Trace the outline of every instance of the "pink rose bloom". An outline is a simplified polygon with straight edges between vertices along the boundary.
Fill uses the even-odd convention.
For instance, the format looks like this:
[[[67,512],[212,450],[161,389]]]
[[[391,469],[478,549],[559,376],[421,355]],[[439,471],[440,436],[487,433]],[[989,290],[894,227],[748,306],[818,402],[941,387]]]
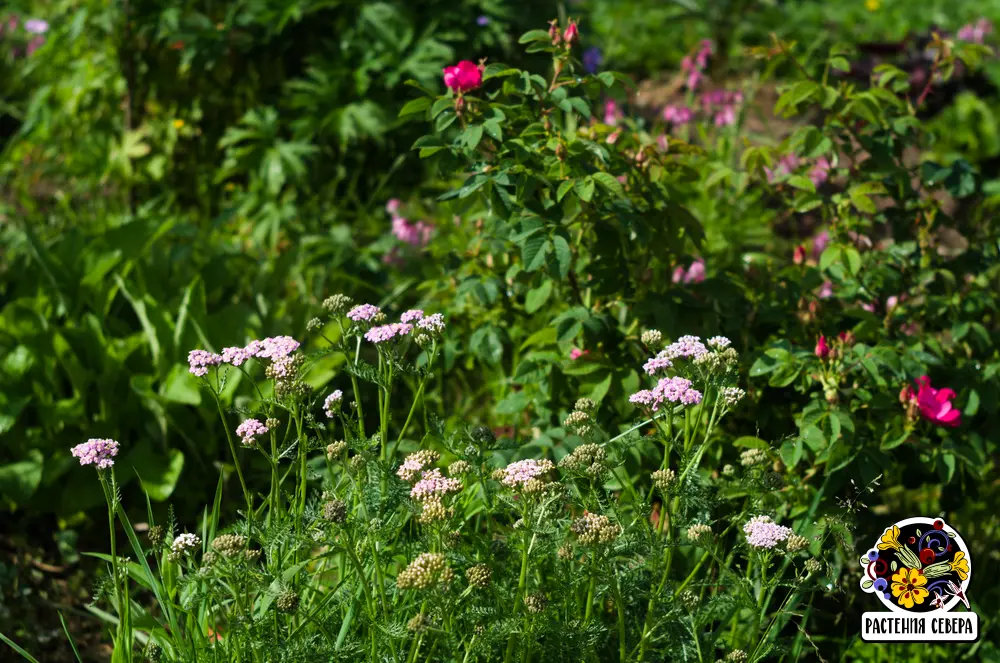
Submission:
[[[993,32],[993,27],[991,22],[984,18],[980,18],[976,23],[963,26],[959,31],[957,36],[959,40],[981,44],[985,42],[985,37]]]
[[[872,303],[862,302],[859,306],[864,310],[870,313],[875,313],[875,304],[873,301]]]
[[[832,281],[825,281],[820,288],[818,292],[819,299],[827,299],[832,297],[834,293]]]
[[[827,343],[824,335],[820,335],[816,343],[814,351],[815,355],[821,359],[826,359],[830,353],[830,349]]]
[[[831,165],[825,157],[820,157],[809,171],[809,179],[813,182],[814,186],[818,187],[828,180],[831,167]]]
[[[444,82],[447,87],[455,92],[462,93],[478,88],[482,83],[482,73],[476,64],[468,60],[464,60],[452,66],[443,68],[444,78]]]
[[[704,281],[706,273],[704,261],[699,258],[692,263],[685,274],[684,279],[684,283],[688,284],[693,283],[700,283]]]
[[[891,312],[899,303],[899,296],[894,295],[887,298],[886,303],[886,308],[887,312]]]
[[[961,413],[953,407],[952,401],[956,396],[955,392],[949,388],[936,389],[931,386],[931,382],[929,376],[923,376],[915,381],[918,386],[916,398],[921,414],[927,419],[936,424],[951,427],[959,427]]]
[[[829,244],[829,231],[823,230],[814,237],[812,251],[813,257],[818,258]]]
[[[571,360],[575,361],[588,354],[589,354],[589,350],[582,350],[576,347],[575,347],[570,351],[569,356]]]
[[[685,268],[682,266],[677,266],[672,274],[672,281],[675,285],[683,282],[685,275]]]
[[[804,263],[806,258],[806,254],[805,247],[799,244],[794,250],[793,255],[793,261],[795,265],[800,265]]]
[[[401,202],[398,198],[393,198],[388,201],[385,208],[387,213],[395,217],[401,206]]]

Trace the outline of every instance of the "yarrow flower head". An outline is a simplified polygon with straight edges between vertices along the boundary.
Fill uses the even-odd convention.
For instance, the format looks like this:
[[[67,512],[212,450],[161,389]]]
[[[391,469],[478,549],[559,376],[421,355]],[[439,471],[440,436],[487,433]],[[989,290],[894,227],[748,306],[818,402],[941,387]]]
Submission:
[[[733,407],[741,401],[745,396],[745,391],[737,387],[726,387],[722,389],[720,394],[722,399],[723,404],[727,407]]]
[[[405,312],[400,316],[400,321],[403,323],[414,323],[420,320],[424,317],[424,311],[417,309],[413,309]]]
[[[444,496],[462,491],[462,484],[460,480],[453,478],[447,478],[443,476],[440,470],[436,468],[422,472],[421,479],[411,488],[410,497],[417,502],[440,501]]]
[[[653,390],[643,390],[630,395],[630,402],[647,407],[653,411],[657,411],[663,402],[680,403],[686,405],[691,405],[701,403],[703,393],[693,388],[690,380],[678,377],[660,379]]]
[[[343,392],[338,389],[329,394],[324,401],[323,407],[325,415],[329,418],[333,418],[341,406],[343,398]]]
[[[678,340],[668,346],[661,354],[669,359],[686,358],[696,358],[709,352],[698,336],[681,336]]]
[[[94,465],[101,470],[111,468],[114,464],[113,458],[118,454],[119,446],[114,439],[91,439],[72,448],[71,455],[78,458],[81,466]]]
[[[440,459],[440,454],[434,451],[425,449],[414,453],[409,454],[397,471],[397,476],[401,479],[407,482],[413,482],[420,477],[424,469],[430,467]]]
[[[274,361],[288,356],[300,347],[300,342],[289,336],[278,336],[262,339],[257,346],[257,343],[247,347],[256,351],[253,356],[260,358],[266,358]]]
[[[342,294],[336,294],[325,299],[322,304],[323,308],[332,315],[342,315],[348,308],[352,301],[350,297]]]
[[[647,348],[654,348],[660,345],[662,341],[662,335],[660,331],[653,329],[642,332],[641,341]]]
[[[347,317],[355,322],[370,322],[375,321],[377,317],[382,313],[379,307],[369,304],[363,304],[354,307],[347,312]]]
[[[202,377],[206,375],[210,366],[218,366],[223,360],[223,356],[203,350],[196,349],[189,352],[188,356],[189,372],[198,377]]]
[[[404,323],[392,323],[390,324],[374,327],[366,332],[364,338],[370,342],[378,344],[388,341],[398,336],[403,336],[409,334],[413,328],[412,324]]]
[[[501,475],[500,482],[513,489],[524,488],[528,482],[534,479],[538,479],[554,469],[553,463],[547,459],[524,459],[526,460],[516,461],[500,471]]]
[[[267,434],[270,430],[265,424],[256,419],[247,419],[237,427],[236,432],[244,446],[253,446],[256,442],[257,436]]]
[[[189,533],[184,533],[175,538],[171,546],[171,551],[177,556],[189,553],[200,546],[201,540],[197,535]]]
[[[651,358],[644,364],[643,368],[646,373],[651,376],[657,373],[673,366],[673,362],[667,357],[665,351],[660,353],[656,356]]]
[[[443,315],[439,313],[436,313],[422,318],[415,324],[418,328],[429,332],[439,334],[443,332],[445,328],[445,323]]]
[[[729,338],[722,336],[716,336],[708,339],[707,344],[710,347],[719,350],[724,350],[731,346],[731,341]]]
[[[791,529],[777,524],[768,516],[756,516],[746,523],[743,528],[748,544],[755,548],[772,549],[781,542],[789,538],[794,533]]]

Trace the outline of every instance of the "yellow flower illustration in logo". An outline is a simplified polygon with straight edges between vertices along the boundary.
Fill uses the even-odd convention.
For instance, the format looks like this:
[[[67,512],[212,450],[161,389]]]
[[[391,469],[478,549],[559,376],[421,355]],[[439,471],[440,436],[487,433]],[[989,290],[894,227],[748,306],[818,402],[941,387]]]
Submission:
[[[953,559],[949,564],[951,570],[956,571],[962,581],[967,579],[969,572],[969,565],[964,552],[959,551],[955,555]]]
[[[922,604],[924,600],[929,594],[928,590],[924,587],[928,581],[920,570],[903,567],[897,573],[892,576],[892,593],[897,599],[898,604],[907,609],[912,609],[915,604]]]
[[[877,545],[878,549],[883,550],[892,549],[897,550],[901,547],[898,538],[900,534],[900,528],[894,525],[891,529],[887,529],[880,539],[879,543]]]

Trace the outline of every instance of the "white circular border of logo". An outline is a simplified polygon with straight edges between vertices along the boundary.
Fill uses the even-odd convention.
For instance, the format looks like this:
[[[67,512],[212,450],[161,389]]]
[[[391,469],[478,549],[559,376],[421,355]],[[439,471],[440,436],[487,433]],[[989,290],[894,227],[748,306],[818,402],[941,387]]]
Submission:
[[[866,550],[877,549],[878,543],[885,532],[893,526],[900,527],[913,524],[925,524],[933,528],[934,520],[941,520],[944,524],[943,529],[951,529],[956,534],[952,537],[966,554],[969,570],[965,580],[960,583],[963,594],[967,594],[967,588],[971,578],[973,567],[968,547],[955,528],[949,526],[946,520],[938,518],[930,518],[921,516],[900,520],[883,529],[873,546]],[[868,593],[875,594],[882,604],[886,606],[890,611],[908,615],[920,614],[905,609],[894,602],[884,597],[884,592],[873,590],[862,590]],[[951,610],[962,601],[957,596],[953,596],[945,605],[943,609],[944,613]],[[868,575],[863,573],[860,583],[864,582]],[[888,585],[891,589],[891,579]],[[934,614],[932,612],[923,614]]]

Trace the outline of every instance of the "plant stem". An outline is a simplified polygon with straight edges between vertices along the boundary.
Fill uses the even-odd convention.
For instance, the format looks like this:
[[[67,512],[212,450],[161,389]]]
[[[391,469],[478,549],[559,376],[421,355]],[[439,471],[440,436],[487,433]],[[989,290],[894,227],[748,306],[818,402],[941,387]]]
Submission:
[[[231,433],[227,424],[225,416],[218,393],[213,390],[213,394],[216,401],[218,411],[220,415],[230,448],[236,470],[245,498],[247,506],[247,518],[253,518],[253,510],[251,497],[244,478],[237,453],[235,444]]]

